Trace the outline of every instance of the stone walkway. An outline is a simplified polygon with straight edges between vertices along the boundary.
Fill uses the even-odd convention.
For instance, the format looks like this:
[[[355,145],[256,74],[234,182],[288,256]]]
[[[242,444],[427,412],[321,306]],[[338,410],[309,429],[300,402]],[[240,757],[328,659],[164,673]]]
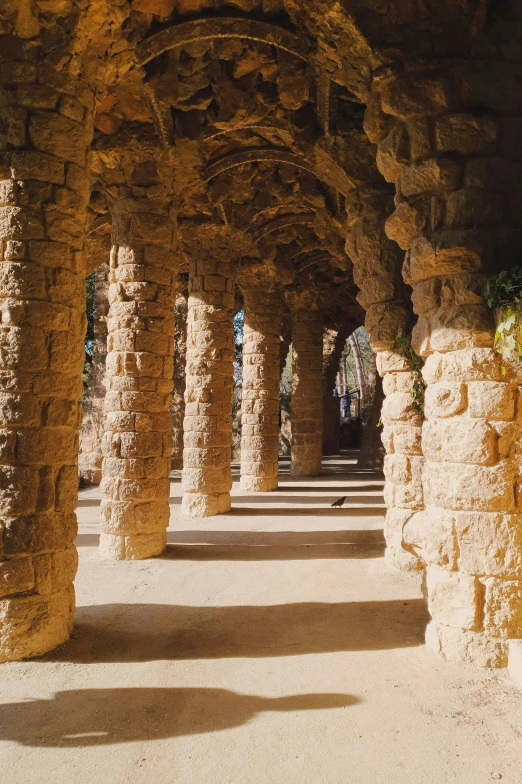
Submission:
[[[141,562],[103,563],[97,557],[99,491],[81,491],[78,510],[80,566],[77,582],[77,625],[71,641],[43,659],[1,666],[1,755],[3,780],[27,784],[81,784],[95,782],[117,784],[409,784],[481,783],[497,780],[519,784],[522,779],[522,697],[504,673],[446,665],[423,648],[425,613],[417,580],[392,574],[384,564],[382,477],[357,470],[354,459],[325,459],[323,477],[311,480],[289,478],[287,461],[281,463],[280,489],[272,493],[248,495],[240,491],[236,475],[231,514],[199,520],[180,516],[180,478],[172,479],[169,545],[163,557]],[[342,495],[349,496],[343,509],[331,509],[330,504]]]

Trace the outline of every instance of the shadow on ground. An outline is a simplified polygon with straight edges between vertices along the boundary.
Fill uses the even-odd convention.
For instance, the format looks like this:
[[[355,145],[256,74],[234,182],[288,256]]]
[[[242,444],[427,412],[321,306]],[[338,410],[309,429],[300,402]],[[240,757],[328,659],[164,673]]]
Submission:
[[[204,607],[157,604],[114,604],[79,607],[76,614],[76,625],[73,638],[55,651],[42,658],[46,661],[66,661],[87,663],[229,658],[234,657],[273,657],[334,652],[390,649],[422,645],[427,616],[423,600],[383,601],[333,603],[307,602],[283,605]]]
[[[198,531],[169,531],[167,538],[168,545],[161,557],[170,560],[197,560],[252,561],[369,558],[378,558],[384,555],[385,541],[382,530],[375,530],[294,532],[290,531],[276,532]]]
[[[384,556],[385,542],[382,529],[374,530],[322,531],[298,532],[291,531],[271,532],[229,531],[169,531],[167,535],[168,547],[160,557],[167,560],[224,561],[262,561],[328,559],[353,559],[378,558]],[[79,547],[96,547],[99,543],[99,535],[95,533],[82,533],[77,536],[75,544]]]
[[[106,689],[84,689],[57,692],[53,698],[1,705],[0,739],[13,741],[26,746],[49,747],[81,747],[160,739],[218,731],[242,725],[259,713],[271,711],[295,711],[343,708],[360,702],[356,697],[345,694],[305,694],[276,698],[267,698],[237,693],[223,689],[205,688],[110,688]]]
[[[232,498],[232,509],[226,514],[233,516],[271,516],[275,517],[290,516],[341,517],[365,517],[369,516],[376,517],[384,517],[386,510],[385,506],[373,505],[353,507],[342,506],[342,508],[320,507],[309,508],[301,507],[267,507],[263,508],[253,507],[242,507],[234,505],[235,498]],[[224,515],[220,515],[220,519],[223,519]],[[348,498],[346,503],[351,503]],[[374,505],[376,499],[372,499]]]

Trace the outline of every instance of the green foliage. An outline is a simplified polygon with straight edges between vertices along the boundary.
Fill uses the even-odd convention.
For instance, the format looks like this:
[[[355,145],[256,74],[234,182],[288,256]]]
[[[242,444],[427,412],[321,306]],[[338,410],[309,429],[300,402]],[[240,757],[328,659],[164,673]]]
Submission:
[[[232,410],[233,421],[236,422],[239,414],[241,403],[242,372],[243,366],[243,340],[244,318],[244,311],[242,310],[235,315],[233,322],[234,344],[234,379],[235,383],[233,395]]]
[[[420,414],[424,414],[425,391],[426,385],[422,377],[422,370],[424,363],[423,359],[416,354],[411,344],[411,333],[400,333],[395,339],[391,349],[395,351],[408,359],[410,363],[414,377],[414,381],[410,391],[410,395],[412,402],[412,409]]]
[[[292,347],[290,346],[287,355],[285,365],[282,372],[280,380],[280,409],[290,411],[291,401],[292,373]]]
[[[359,327],[354,333],[359,345],[359,350],[366,379],[368,379],[372,352],[370,345],[370,336],[363,327]],[[341,358],[341,363],[346,369],[346,381],[349,388],[354,389],[358,387],[358,381],[355,360],[351,348],[349,340],[347,340]]]
[[[94,339],[94,325],[96,312],[95,309],[95,272],[86,277],[86,306],[87,328],[85,338],[85,355],[84,366],[82,374],[82,378],[84,386],[84,391],[86,390],[89,376],[92,370],[92,354]]]
[[[496,328],[494,346],[503,359],[508,360],[515,358],[522,362],[522,266],[515,265],[509,269],[492,274],[486,277],[483,284],[481,293],[486,303],[495,312]],[[505,366],[502,372],[506,372]]]

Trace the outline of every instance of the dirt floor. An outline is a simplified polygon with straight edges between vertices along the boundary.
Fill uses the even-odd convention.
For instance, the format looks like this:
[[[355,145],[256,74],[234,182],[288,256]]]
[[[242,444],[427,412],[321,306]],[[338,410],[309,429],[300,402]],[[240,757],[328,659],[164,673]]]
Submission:
[[[422,646],[426,617],[417,580],[390,573],[384,563],[382,477],[357,470],[353,460],[325,459],[325,476],[311,480],[290,479],[287,462],[281,462],[281,488],[272,494],[244,495],[235,482],[232,513],[218,517],[196,520],[180,516],[180,477],[172,479],[172,512],[168,549],[162,558],[139,562],[104,563],[97,560],[98,489],[82,490],[78,506],[80,566],[77,582],[77,624],[71,641],[43,659],[1,666],[1,780],[19,784],[145,783],[150,784],[418,784],[522,782],[522,696],[503,671],[483,671],[444,664]],[[341,495],[349,496],[343,510],[329,507]]]

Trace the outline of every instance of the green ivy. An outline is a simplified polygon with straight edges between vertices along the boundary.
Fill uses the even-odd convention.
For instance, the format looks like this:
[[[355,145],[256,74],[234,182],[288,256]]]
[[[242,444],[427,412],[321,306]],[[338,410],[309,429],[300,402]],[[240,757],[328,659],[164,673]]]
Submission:
[[[522,266],[515,265],[509,269],[492,274],[486,277],[483,284],[481,294],[487,305],[495,311],[496,329],[494,340],[494,346],[503,359],[509,360],[515,357],[522,362]],[[506,372],[505,366],[501,371]]]
[[[410,391],[410,395],[412,402],[412,409],[423,416],[424,410],[425,393],[426,385],[422,376],[422,370],[424,363],[423,359],[417,355],[412,346],[411,341],[411,333],[401,333],[395,337],[392,349],[408,359],[410,363],[414,377],[414,381]]]

